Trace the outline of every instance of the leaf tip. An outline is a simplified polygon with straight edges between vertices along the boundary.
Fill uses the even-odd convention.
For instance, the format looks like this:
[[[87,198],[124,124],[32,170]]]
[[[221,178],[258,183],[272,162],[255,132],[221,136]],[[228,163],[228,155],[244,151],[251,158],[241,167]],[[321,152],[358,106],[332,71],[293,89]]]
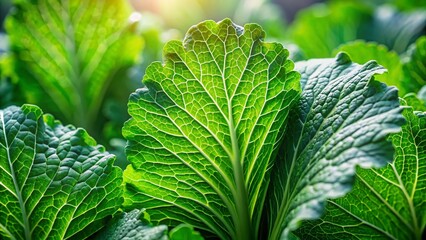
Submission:
[[[43,111],[38,106],[30,104],[23,104],[21,108],[24,113],[27,114],[34,113],[36,118],[37,119],[38,119],[43,115]]]
[[[341,65],[343,65],[351,63],[352,61],[349,55],[345,52],[339,52],[336,57],[336,61]]]

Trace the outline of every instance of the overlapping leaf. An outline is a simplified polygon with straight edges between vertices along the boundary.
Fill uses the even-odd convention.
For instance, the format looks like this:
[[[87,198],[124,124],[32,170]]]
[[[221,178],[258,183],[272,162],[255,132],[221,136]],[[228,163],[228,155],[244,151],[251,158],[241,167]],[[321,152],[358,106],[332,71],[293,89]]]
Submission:
[[[18,81],[29,103],[37,104],[63,120],[91,130],[94,126],[106,91],[115,72],[124,68],[131,63],[138,54],[139,44],[138,39],[128,26],[129,8],[128,3],[124,0],[21,0],[16,0],[14,9],[8,18],[6,26],[10,38],[11,49],[15,57],[14,71]]]
[[[411,91],[405,88],[403,69],[402,71],[402,63],[397,53],[393,51],[388,50],[386,46],[373,42],[367,42],[360,40],[357,41],[352,42],[339,46],[335,51],[334,49],[335,54],[342,51],[348,53],[352,61],[361,64],[363,64],[373,59],[381,65],[387,69],[387,72],[381,75],[376,76],[376,79],[387,84],[389,86],[394,86],[398,88],[400,96],[403,96]]]
[[[121,215],[116,217],[111,224],[105,226],[103,230],[99,232],[95,239],[102,240],[168,240],[167,232],[168,228],[164,225],[156,226],[151,226],[149,222],[149,218],[146,214],[145,210],[135,209],[128,213],[121,213]]]
[[[395,51],[399,54],[405,52],[410,45],[415,42],[417,38],[425,34],[426,20],[426,9],[418,9],[417,11],[405,12],[400,12],[389,6],[381,6],[373,9],[370,4],[363,3],[358,1],[333,1],[326,4],[317,4],[303,10],[299,13],[292,26],[290,35],[292,40],[301,48],[307,58],[330,57],[333,50],[342,44],[359,39],[363,39],[367,41],[373,41],[385,45],[391,50]]]
[[[190,29],[183,43],[178,41],[171,41],[164,47],[165,63],[153,63],[147,70],[143,81],[147,87],[132,94],[129,103],[129,112],[132,117],[122,131],[128,140],[127,155],[132,164],[125,170],[125,208],[146,208],[153,221],[173,225],[183,222],[189,223],[200,229],[211,232],[222,238],[246,239],[255,236],[269,179],[269,172],[277,143],[289,109],[298,97],[298,74],[292,71],[293,63],[287,59],[288,53],[280,43],[263,43],[264,31],[256,24],[248,24],[244,28],[234,25],[229,19],[218,23],[206,21]]]
[[[330,57],[333,50],[342,44],[355,40],[364,28],[364,23],[369,21],[373,13],[372,9],[362,4],[345,1],[346,2],[335,2],[327,4],[320,4],[314,5],[299,12],[291,28],[291,38],[301,49],[307,58]]]
[[[368,170],[362,169],[357,170],[357,180],[353,190],[345,197],[333,200],[328,202],[326,214],[321,220],[309,222],[297,233],[303,238],[312,239],[364,239],[422,239],[422,234],[426,227],[426,112],[416,112],[411,107],[404,110],[404,115],[408,122],[403,128],[401,133],[393,134],[391,138],[396,150],[394,161],[385,168]]]
[[[408,52],[408,56],[403,59],[404,64],[403,65],[403,69],[406,77],[405,81],[405,87],[411,92],[417,93],[422,87],[426,86],[426,35],[417,40],[409,50]]]
[[[290,232],[296,229],[303,220],[319,218],[323,212],[325,203],[328,198],[336,198],[342,196],[350,190],[354,179],[356,164],[364,167],[383,166],[392,159],[393,151],[392,144],[385,139],[389,133],[397,132],[404,121],[398,99],[397,90],[372,80],[374,74],[381,73],[385,70],[375,62],[371,61],[363,65],[353,64],[346,54],[342,53],[335,59],[322,59],[296,63],[296,68],[302,75],[302,96],[299,104],[290,115],[289,122],[281,150],[272,172],[266,219],[270,238],[275,240],[280,237],[288,238]]]
[[[0,111],[0,239],[83,239],[94,233],[103,226],[110,215],[114,214],[122,203],[122,191],[120,186],[122,182],[121,170],[113,166],[114,156],[104,151],[103,147],[97,146],[93,139],[82,129],[76,129],[71,126],[64,127],[50,116],[42,116],[42,112],[37,106],[25,105],[21,108],[10,107]]]

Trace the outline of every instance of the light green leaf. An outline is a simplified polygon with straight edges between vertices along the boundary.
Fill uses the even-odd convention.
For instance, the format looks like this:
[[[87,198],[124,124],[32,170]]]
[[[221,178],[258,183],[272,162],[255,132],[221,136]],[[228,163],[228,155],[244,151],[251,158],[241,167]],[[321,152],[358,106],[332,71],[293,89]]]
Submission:
[[[389,6],[383,6],[375,8],[367,4],[357,1],[338,1],[325,4],[316,4],[299,12],[290,31],[290,37],[301,49],[307,58],[330,57],[333,50],[342,44],[359,39],[377,42],[386,46],[391,50],[395,51],[399,54],[405,52],[410,45],[415,42],[417,38],[425,34],[426,20],[426,9],[420,9],[416,11],[408,12],[399,12]]]
[[[138,55],[140,47],[139,38],[133,33],[128,21],[130,10],[127,1],[123,0],[16,0],[14,8],[7,20],[6,26],[10,39],[11,49],[15,58],[14,71],[28,102],[36,104],[49,111],[62,120],[90,130],[97,125],[96,121],[108,87],[116,72],[130,65]]]
[[[341,197],[351,189],[357,165],[364,167],[383,166],[392,159],[393,151],[392,144],[386,140],[387,135],[398,131],[404,122],[399,105],[397,90],[389,87],[372,79],[374,74],[381,73],[385,70],[375,62],[371,61],[363,65],[353,64],[346,54],[342,53],[335,59],[319,59],[296,63],[296,68],[302,75],[302,96],[298,106],[290,114],[287,129],[281,149],[271,174],[270,194],[268,196],[266,224],[269,228],[269,239],[287,238],[290,232],[297,229],[302,220],[319,218],[324,210],[324,205],[327,199]]]
[[[373,13],[372,9],[362,4],[345,1],[346,2],[335,2],[327,4],[316,4],[299,12],[292,26],[290,34],[291,38],[301,49],[307,58],[330,57],[334,49],[343,44],[358,39],[359,32],[365,28],[364,23],[370,20]]]
[[[393,51],[389,51],[386,46],[372,42],[367,42],[360,40],[352,42],[339,46],[334,52],[336,55],[339,52],[343,51],[349,54],[352,61],[357,63],[362,64],[374,59],[376,61],[381,65],[387,69],[387,72],[381,75],[376,76],[376,79],[380,81],[385,83],[390,86],[396,86],[399,90],[400,97],[411,91],[405,89],[404,77],[402,69],[402,63],[397,53]]]
[[[418,95],[417,95],[413,93],[407,94],[408,95],[404,96],[404,100],[406,103],[406,105],[411,107],[415,110],[413,111],[419,111],[426,112],[426,98],[421,98],[423,97],[419,94],[421,93],[420,91]]]
[[[263,43],[265,33],[257,24],[247,24],[243,29],[227,19],[218,23],[207,21],[191,28],[188,32],[183,43],[179,41],[171,41],[164,48],[165,64],[157,62],[149,66],[143,81],[147,88],[138,90],[130,96],[129,111],[132,118],[124,125],[123,134],[128,141],[126,152],[131,165],[125,170],[125,200],[124,205],[127,209],[144,207],[149,211],[153,223],[176,225],[183,222],[188,223],[199,229],[210,232],[223,239],[249,239],[257,235],[263,203],[269,181],[269,172],[289,109],[298,98],[299,86],[299,75],[292,70],[294,64],[288,59],[288,51],[279,43]]]
[[[200,235],[200,233],[196,231],[194,231],[193,226],[186,224],[181,224],[176,227],[170,232],[170,239],[173,240],[201,240],[205,239]]]
[[[146,210],[141,210],[135,209],[128,213],[124,212],[119,217],[115,218],[113,222],[106,226],[104,228],[96,237],[95,239],[104,240],[168,240],[167,233],[168,228],[164,225],[152,227],[149,222],[149,217],[145,211]]]
[[[402,129],[402,133],[392,134],[391,139],[396,151],[393,163],[388,164],[386,168],[366,170],[358,168],[356,183],[353,190],[345,197],[329,201],[327,205],[326,215],[320,220],[306,223],[298,233],[302,238],[311,239],[396,239],[422,239],[422,234],[426,226],[426,113],[415,112],[412,108],[406,108],[403,113],[408,122]]]
[[[422,87],[426,86],[426,35],[417,40],[413,46],[409,49],[407,57],[403,58],[403,68],[406,78],[405,82],[406,84],[406,88],[411,92],[418,92]]]
[[[20,108],[16,107],[10,107],[0,111],[0,239],[84,239],[99,230],[110,216],[115,213],[123,201],[121,185],[122,181],[121,170],[113,166],[114,156],[104,151],[103,147],[98,145],[83,129],[76,129],[71,126],[63,126],[50,115],[43,116],[40,108],[32,105],[24,105]]]

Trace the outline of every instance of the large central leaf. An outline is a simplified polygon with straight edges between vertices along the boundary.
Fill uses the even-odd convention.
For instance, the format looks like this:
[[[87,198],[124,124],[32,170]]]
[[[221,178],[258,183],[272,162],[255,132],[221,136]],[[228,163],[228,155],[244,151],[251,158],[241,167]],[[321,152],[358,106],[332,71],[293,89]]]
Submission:
[[[11,107],[0,111],[0,239],[83,239],[94,233],[105,224],[108,217],[116,212],[122,203],[121,170],[117,167],[113,167],[114,156],[104,151],[103,147],[95,145],[95,141],[82,129],[76,129],[71,126],[64,126],[50,116],[43,116],[40,108],[30,105],[25,105],[21,108]]]
[[[179,41],[170,42],[164,47],[165,63],[153,63],[147,70],[143,81],[147,88],[139,90],[130,96],[129,111],[132,118],[124,127],[123,134],[128,140],[127,155],[132,164],[125,172],[126,191],[124,205],[128,208],[146,208],[153,221],[172,225],[182,222],[190,223],[199,228],[213,233],[222,238],[247,239],[254,237],[256,229],[251,229],[258,225],[268,183],[272,157],[289,109],[298,97],[298,74],[291,71],[293,64],[288,58],[288,51],[279,43],[263,43],[264,33],[260,27],[254,24],[248,24],[244,28],[234,25],[229,19],[218,23],[206,21],[190,29],[183,43]]]

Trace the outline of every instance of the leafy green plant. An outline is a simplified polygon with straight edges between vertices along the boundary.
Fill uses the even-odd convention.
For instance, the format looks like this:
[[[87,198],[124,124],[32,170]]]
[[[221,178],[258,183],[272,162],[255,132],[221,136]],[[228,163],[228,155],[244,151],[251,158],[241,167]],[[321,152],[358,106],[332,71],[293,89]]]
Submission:
[[[297,73],[291,71],[292,63],[287,59],[288,53],[279,43],[260,43],[265,33],[256,25],[246,25],[245,30],[232,24],[228,19],[219,24],[209,21],[192,28],[187,34],[184,47],[180,41],[169,42],[164,49],[164,54],[167,58],[164,67],[159,63],[152,64],[147,70],[143,82],[149,88],[140,90],[131,96],[129,104],[129,112],[134,118],[123,128],[123,135],[130,140],[127,155],[133,166],[127,170],[128,183],[125,206],[133,208],[138,205],[142,205],[149,210],[153,220],[165,215],[170,223],[184,220],[202,229],[211,229],[223,239],[232,234],[241,239],[248,239],[252,216],[260,221],[261,214],[259,210],[266,193],[266,183],[264,179],[273,156],[273,150],[279,138],[280,131],[290,108],[297,99],[298,93]],[[152,194],[165,196],[169,199],[149,198]],[[201,209],[192,213],[195,217],[186,215],[196,207]],[[145,171],[147,166],[152,166],[151,173]],[[192,184],[197,191],[190,190]],[[180,213],[177,208],[187,210]],[[150,180],[155,175],[160,178]],[[169,169],[170,164],[177,168]]]
[[[229,18],[220,22],[206,21],[190,28],[183,41],[171,40],[163,49],[164,62],[154,62],[145,70],[144,65],[134,66],[144,75],[142,88],[131,94],[127,107],[131,118],[126,123],[122,132],[127,141],[126,155],[130,162],[125,172],[114,166],[115,156],[107,152],[83,129],[63,125],[34,105],[12,106],[0,111],[0,239],[170,239],[174,240],[211,238],[232,239],[320,239],[365,238],[422,239],[426,226],[425,211],[426,91],[425,80],[426,38],[422,36],[426,19],[424,9],[413,12],[397,12],[391,8],[334,1],[325,5],[318,5],[302,13],[292,28],[292,36],[307,56],[337,57],[292,62],[286,45],[264,41],[266,34],[258,24],[235,25]],[[128,116],[113,97],[129,95],[122,90],[135,85],[126,78],[125,71],[139,54],[140,38],[134,34],[137,26],[128,22],[128,5],[122,0],[101,1],[95,0],[58,1],[54,0],[15,0],[16,8],[7,21],[12,50],[0,62],[0,103],[7,106],[14,102],[15,92],[53,113],[60,119],[94,130],[104,128],[104,135],[118,140],[122,135],[116,128]],[[146,42],[160,43],[160,32],[154,32],[154,38],[145,37]],[[160,44],[144,52],[156,59]],[[101,111],[116,123],[104,125],[106,120],[98,115]],[[371,29],[381,29],[388,35],[368,34]],[[274,36],[280,38],[285,32],[275,32],[277,24],[264,29],[274,29]],[[146,28],[146,35],[157,29],[154,24]],[[379,42],[351,41],[360,37]],[[115,143],[119,152],[124,140]],[[122,77],[122,82],[114,81],[116,75]],[[306,22],[313,28],[306,33]],[[13,83],[19,81],[18,89]]]
[[[337,198],[348,192],[351,188],[356,165],[366,168],[383,166],[392,159],[393,150],[391,144],[384,139],[387,134],[398,131],[398,126],[402,124],[403,118],[399,115],[400,111],[396,89],[388,87],[372,79],[373,75],[385,71],[382,67],[371,61],[363,65],[352,63],[348,56],[342,53],[338,55],[336,59],[314,60],[296,63],[296,70],[302,74],[301,84],[303,89],[301,101],[290,116],[289,122],[278,160],[272,171],[270,203],[267,212],[269,223],[282,222],[281,226],[269,228],[272,239],[276,239],[281,235],[286,237],[289,231],[296,229],[302,220],[317,218],[321,215],[325,198]]]
[[[184,222],[224,239],[248,239],[267,236],[272,239],[287,238],[289,233],[297,228],[301,221],[320,217],[326,199],[340,197],[350,190],[357,165],[364,167],[383,166],[392,159],[392,144],[385,139],[387,135],[398,131],[403,122],[396,89],[372,80],[374,74],[384,72],[383,68],[373,62],[362,65],[352,63],[346,54],[339,54],[336,59],[316,60],[297,63],[297,70],[302,73],[301,81],[304,92],[298,102],[298,76],[292,69],[294,64],[288,59],[288,52],[279,44],[261,42],[264,34],[259,26],[251,24],[245,25],[244,29],[227,20],[217,23],[210,21],[204,22],[190,29],[183,42],[175,41],[169,42],[164,48],[165,62],[152,64],[147,70],[143,82],[147,87],[132,94],[129,103],[129,112],[132,117],[125,125],[123,133],[128,140],[127,155],[132,164],[124,173],[125,188],[124,197],[124,207],[128,209],[144,207],[149,211],[153,222],[174,225]],[[282,148],[277,155],[290,107],[298,103],[292,113],[284,137]],[[262,217],[268,222],[267,235],[260,227]]]

